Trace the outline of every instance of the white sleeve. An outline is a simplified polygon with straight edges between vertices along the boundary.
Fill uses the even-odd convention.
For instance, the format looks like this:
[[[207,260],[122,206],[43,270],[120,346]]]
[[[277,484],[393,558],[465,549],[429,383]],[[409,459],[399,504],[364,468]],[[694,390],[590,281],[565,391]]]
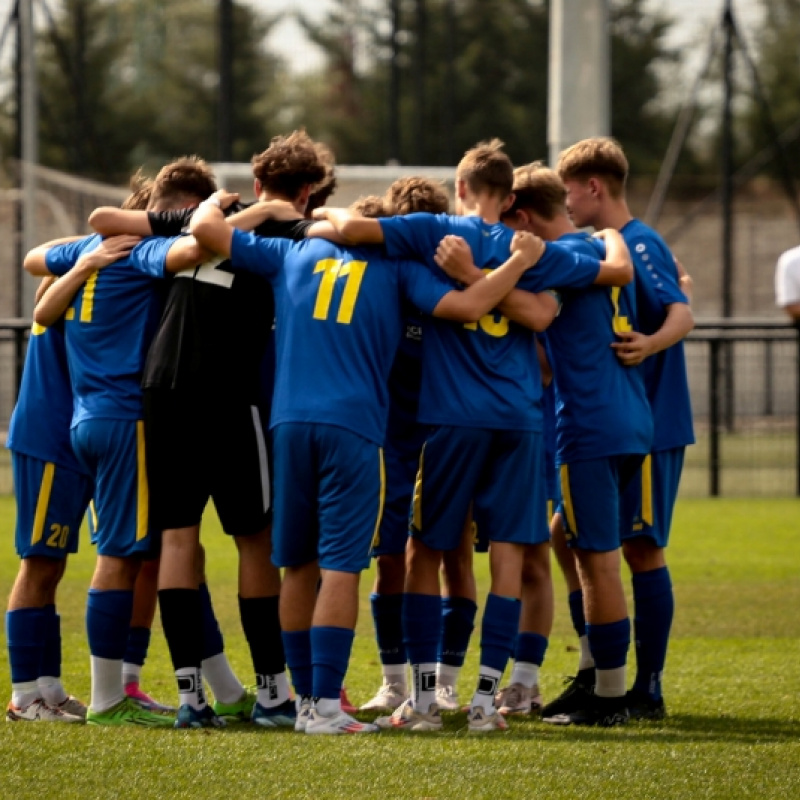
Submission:
[[[777,263],[775,275],[775,288],[776,306],[783,307],[800,302],[800,247],[782,253]]]

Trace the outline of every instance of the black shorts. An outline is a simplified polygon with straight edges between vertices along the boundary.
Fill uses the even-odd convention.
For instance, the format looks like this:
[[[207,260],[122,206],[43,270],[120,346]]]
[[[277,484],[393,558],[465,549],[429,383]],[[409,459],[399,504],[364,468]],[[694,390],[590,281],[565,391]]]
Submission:
[[[271,458],[264,418],[261,407],[231,399],[212,403],[207,399],[200,399],[197,392],[153,388],[144,390],[144,410],[147,469],[152,523],[160,530],[197,526],[209,499],[213,500],[224,531],[233,536],[253,535],[264,529],[271,521]]]

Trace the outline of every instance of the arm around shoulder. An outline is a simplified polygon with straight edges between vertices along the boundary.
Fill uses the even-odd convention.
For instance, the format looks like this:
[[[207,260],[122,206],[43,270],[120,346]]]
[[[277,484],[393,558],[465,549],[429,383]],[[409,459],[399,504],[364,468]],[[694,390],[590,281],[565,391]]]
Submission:
[[[634,280],[634,269],[628,248],[621,234],[616,229],[604,229],[595,234],[598,238],[602,238],[606,245],[606,258],[600,261],[600,269],[594,281],[595,285],[624,286]]]

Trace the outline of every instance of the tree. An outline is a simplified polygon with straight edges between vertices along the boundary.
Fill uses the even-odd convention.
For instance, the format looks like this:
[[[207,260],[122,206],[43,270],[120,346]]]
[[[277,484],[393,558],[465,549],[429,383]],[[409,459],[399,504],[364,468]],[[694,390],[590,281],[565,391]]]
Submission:
[[[110,182],[121,182],[141,163],[153,168],[178,155],[195,152],[213,161],[217,150],[217,71],[215,29],[215,0],[173,0],[168,5],[157,0],[64,0],[39,32],[37,58],[40,99],[40,149],[42,164]],[[244,161],[265,147],[270,137],[279,130],[284,85],[282,64],[264,49],[264,39],[278,18],[260,16],[249,6],[237,2],[234,7],[235,60],[234,65],[234,158]]]
[[[546,133],[549,14],[546,0],[412,0],[401,3],[399,120],[401,162],[452,165],[464,151],[478,141],[496,136],[505,141],[511,158],[520,163],[546,157]],[[327,63],[320,73],[304,78],[310,92],[308,102],[298,101],[295,120],[306,119],[313,135],[327,135],[341,162],[377,163],[386,160],[389,118],[391,41],[389,31],[391,0],[374,3],[369,14],[359,0],[340,0],[321,24],[303,23],[310,38],[323,49]],[[644,0],[617,0],[612,5],[612,129],[629,151],[633,170],[652,172],[665,150],[671,127],[671,115],[658,105],[662,64],[675,58],[663,42],[671,21],[662,16],[646,13]],[[355,58],[353,42],[360,42],[361,59]]]
[[[759,78],[775,129],[771,130],[757,95],[752,90],[742,117],[746,139],[742,148],[746,155],[754,155],[774,144],[774,133],[790,132],[790,140],[785,143],[788,164],[795,178],[800,178],[800,47],[800,0],[762,0],[763,21],[756,35],[755,63]],[[775,176],[784,168],[779,159],[773,158],[769,170]],[[753,87],[748,75],[747,87]]]

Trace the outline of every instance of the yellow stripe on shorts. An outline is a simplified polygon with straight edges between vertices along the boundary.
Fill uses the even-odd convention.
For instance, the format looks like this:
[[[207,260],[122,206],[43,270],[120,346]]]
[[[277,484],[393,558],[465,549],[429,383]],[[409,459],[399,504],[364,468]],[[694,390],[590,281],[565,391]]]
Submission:
[[[55,464],[48,461],[45,465],[36,506],[31,541],[31,545],[36,544],[43,538],[44,528],[54,480]]]
[[[149,493],[147,480],[145,454],[144,424],[142,420],[138,420],[136,424],[137,444],[137,525],[136,542],[140,541],[146,537],[148,533]]]
[[[641,484],[641,517],[643,522],[652,526],[654,517],[653,512],[652,483],[652,460],[651,455],[647,455],[642,463],[641,472],[642,483]]]
[[[578,533],[575,515],[571,496],[568,465],[562,464],[560,467],[560,481],[562,498],[568,526],[567,539],[571,535],[577,537]]]
[[[384,461],[383,448],[378,448],[379,458],[380,488],[379,507],[376,522],[372,539],[372,548],[377,547],[380,543],[380,536],[379,531],[385,504],[386,482],[385,466]]]
[[[422,495],[422,486],[424,470],[424,454],[426,444],[423,444],[419,461],[419,466],[415,482],[412,504],[412,523],[415,530],[422,530],[422,511],[421,507]]]

